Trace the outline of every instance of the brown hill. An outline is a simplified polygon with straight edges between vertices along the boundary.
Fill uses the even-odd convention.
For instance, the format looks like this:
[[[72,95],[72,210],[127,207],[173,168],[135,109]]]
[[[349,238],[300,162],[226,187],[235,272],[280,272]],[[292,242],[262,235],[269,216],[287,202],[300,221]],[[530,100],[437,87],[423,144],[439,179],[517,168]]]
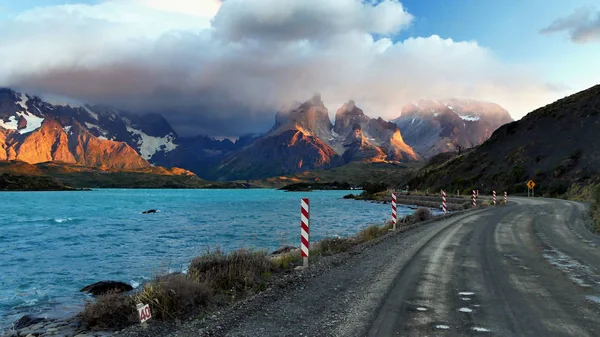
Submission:
[[[489,140],[464,154],[443,163],[435,160],[421,171],[409,184],[413,188],[426,188],[454,190],[469,190],[477,188],[489,194],[491,190],[515,192],[526,192],[525,182],[531,178],[537,183],[536,191],[549,195],[563,194],[571,184],[584,182],[600,173],[600,100],[600,84],[588,89],[562,99],[532,112],[519,121],[504,125],[494,132]]]

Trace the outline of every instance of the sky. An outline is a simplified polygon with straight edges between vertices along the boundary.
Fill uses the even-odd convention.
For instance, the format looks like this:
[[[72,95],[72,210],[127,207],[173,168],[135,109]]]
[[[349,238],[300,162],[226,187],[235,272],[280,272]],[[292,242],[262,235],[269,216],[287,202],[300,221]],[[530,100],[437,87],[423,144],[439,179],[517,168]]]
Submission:
[[[273,125],[275,111],[290,102],[307,100],[315,93],[320,93],[332,116],[345,101],[354,100],[370,117],[397,118],[404,104],[420,99],[453,97],[486,100],[503,105],[516,120],[537,108],[599,83],[600,75],[600,8],[592,1],[564,0],[455,0],[200,0],[0,0],[0,31],[4,32],[0,46],[0,85],[70,103],[104,104],[139,113],[158,112],[163,114],[179,134],[233,137],[252,132],[264,132]]]

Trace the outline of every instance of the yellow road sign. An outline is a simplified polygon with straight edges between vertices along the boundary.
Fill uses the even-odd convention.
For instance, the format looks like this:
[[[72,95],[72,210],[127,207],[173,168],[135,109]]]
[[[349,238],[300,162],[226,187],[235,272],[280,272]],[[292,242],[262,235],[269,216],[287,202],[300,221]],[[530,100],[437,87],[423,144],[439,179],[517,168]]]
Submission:
[[[533,180],[529,180],[526,184],[529,189],[532,190],[535,186],[535,184]]]

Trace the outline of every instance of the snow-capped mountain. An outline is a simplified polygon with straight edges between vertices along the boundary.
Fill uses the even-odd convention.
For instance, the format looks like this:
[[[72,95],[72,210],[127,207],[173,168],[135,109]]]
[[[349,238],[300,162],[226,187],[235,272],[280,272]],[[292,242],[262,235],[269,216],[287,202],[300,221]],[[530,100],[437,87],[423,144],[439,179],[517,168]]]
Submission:
[[[60,121],[64,128],[72,127],[71,122],[76,122],[85,127],[89,132],[100,140],[108,140],[124,142],[133,148],[146,160],[151,161],[154,156],[172,151],[177,148],[176,140],[177,136],[166,120],[161,115],[153,114],[141,116],[112,109],[107,107],[86,105],[78,107],[55,105],[43,101],[38,97],[16,92],[10,89],[0,89],[0,127],[7,130],[15,130],[21,134],[29,133],[39,128],[45,118],[52,118]]]
[[[280,111],[276,115],[274,127],[267,133],[248,146],[234,153],[225,159],[218,169],[219,174],[226,179],[236,178],[256,178],[290,174],[315,169],[332,168],[353,161],[381,162],[386,161],[414,161],[419,159],[411,147],[404,142],[397,126],[393,123],[367,117],[352,101],[345,104],[337,112],[334,126],[331,122],[328,111],[318,94],[303,103],[295,103]]]
[[[403,106],[401,112],[401,116],[392,121],[398,125],[406,143],[413,147],[422,157],[429,158],[441,152],[454,151],[458,145],[466,148],[478,145],[490,137],[493,132],[502,125],[512,121],[510,114],[498,104],[474,100],[458,99],[453,98],[442,100],[423,100]]]

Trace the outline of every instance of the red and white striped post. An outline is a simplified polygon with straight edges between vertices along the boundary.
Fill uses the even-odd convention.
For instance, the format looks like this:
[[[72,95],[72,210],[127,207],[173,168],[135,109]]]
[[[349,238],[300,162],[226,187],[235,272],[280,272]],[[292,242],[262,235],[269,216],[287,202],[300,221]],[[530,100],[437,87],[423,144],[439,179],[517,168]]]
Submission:
[[[504,204],[506,205],[508,201],[508,196],[506,190],[504,193]]]
[[[441,192],[442,196],[442,209],[444,214],[448,213],[447,212],[447,206],[446,193],[443,189]]]
[[[391,201],[392,209],[392,216],[393,230],[396,230],[397,220],[397,196],[395,192],[393,192],[392,195],[392,203]]]
[[[301,203],[301,255],[303,259],[303,264],[304,268],[308,268],[308,262],[310,242],[309,232],[310,223],[309,198],[302,198]]]
[[[494,189],[493,194],[493,205],[496,206],[497,202],[496,196],[496,192]]]
[[[477,194],[476,190],[473,190],[473,194],[472,199],[474,209],[476,206],[477,208]]]

